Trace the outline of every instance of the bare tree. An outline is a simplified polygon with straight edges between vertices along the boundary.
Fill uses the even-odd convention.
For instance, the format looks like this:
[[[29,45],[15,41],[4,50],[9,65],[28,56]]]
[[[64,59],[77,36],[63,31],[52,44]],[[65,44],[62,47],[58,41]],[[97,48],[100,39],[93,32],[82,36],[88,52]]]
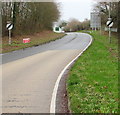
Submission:
[[[65,26],[65,31],[73,31],[86,30],[90,29],[90,20],[86,19],[82,22],[79,21],[79,20],[72,18],[72,20],[71,18],[67,24],[67,26]]]
[[[118,8],[118,2],[110,2],[110,5],[109,2],[99,2],[94,6],[93,11],[100,11],[101,13],[101,20],[102,18],[101,22],[102,20],[102,25],[105,25],[108,19],[109,15],[109,9],[111,11],[111,15],[110,16],[114,22],[114,27],[117,27],[117,14],[118,10],[117,12]]]
[[[57,3],[53,2],[3,2],[2,5],[2,11],[1,9],[2,15],[2,19],[3,35],[7,35],[6,25],[7,21],[11,21],[13,23],[14,27],[12,31],[12,34],[15,35],[27,34],[31,34],[45,30],[51,30],[53,22],[57,21],[59,19],[60,13],[58,9],[58,7]]]
[[[78,31],[79,25],[80,25],[80,21],[76,19],[73,18],[68,21],[70,22],[68,22],[66,27],[65,28],[66,31]]]

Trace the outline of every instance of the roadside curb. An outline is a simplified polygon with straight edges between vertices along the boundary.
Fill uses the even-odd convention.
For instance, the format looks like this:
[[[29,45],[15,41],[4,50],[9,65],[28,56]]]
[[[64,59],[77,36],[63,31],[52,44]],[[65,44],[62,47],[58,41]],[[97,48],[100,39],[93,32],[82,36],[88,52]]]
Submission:
[[[55,108],[56,110],[56,100],[57,94],[59,83],[66,70],[80,57],[84,51],[88,50],[87,49],[91,44],[93,40],[92,36],[88,34],[87,34],[90,38],[91,39],[89,43],[82,52],[81,52],[70,62],[69,62],[61,72],[58,77],[53,90],[51,102],[50,107],[50,113],[55,113],[56,112]]]

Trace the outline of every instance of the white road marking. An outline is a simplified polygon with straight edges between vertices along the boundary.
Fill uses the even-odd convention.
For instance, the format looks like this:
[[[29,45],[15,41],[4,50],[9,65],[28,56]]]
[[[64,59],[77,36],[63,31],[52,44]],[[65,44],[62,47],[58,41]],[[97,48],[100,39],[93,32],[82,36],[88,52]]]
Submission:
[[[52,96],[50,107],[50,113],[55,113],[56,103],[57,90],[58,90],[59,83],[64,73],[71,64],[78,59],[85,50],[91,45],[92,41],[92,36],[89,35],[90,39],[91,39],[89,43],[84,50],[77,55],[71,62],[66,65],[64,69],[63,69],[59,75],[54,87],[53,91]]]

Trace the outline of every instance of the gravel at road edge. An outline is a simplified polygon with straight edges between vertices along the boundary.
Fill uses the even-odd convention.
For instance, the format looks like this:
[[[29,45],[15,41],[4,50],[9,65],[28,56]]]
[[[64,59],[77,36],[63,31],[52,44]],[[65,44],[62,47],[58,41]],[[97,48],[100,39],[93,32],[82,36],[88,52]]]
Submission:
[[[69,103],[67,91],[66,86],[67,84],[66,83],[69,72],[71,68],[74,64],[73,62],[70,67],[69,65],[69,67],[64,73],[64,74],[61,79],[59,85],[56,98],[56,113],[68,113],[66,114],[68,115],[68,114],[71,115],[71,111],[69,107]]]

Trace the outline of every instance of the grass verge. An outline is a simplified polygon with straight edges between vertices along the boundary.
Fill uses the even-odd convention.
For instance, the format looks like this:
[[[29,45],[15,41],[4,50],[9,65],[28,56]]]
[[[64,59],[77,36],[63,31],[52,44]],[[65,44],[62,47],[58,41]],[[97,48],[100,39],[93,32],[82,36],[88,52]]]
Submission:
[[[117,113],[118,111],[118,100],[119,102],[118,95],[118,40],[114,37],[112,37],[112,42],[110,45],[108,38],[108,36],[104,35],[100,35],[99,32],[94,32],[90,34],[93,36],[93,42],[89,49],[79,58],[71,69],[69,73],[69,76],[67,82],[67,89],[70,105],[70,109],[72,113]]]
[[[59,39],[65,35],[66,34],[60,33],[55,33],[51,31],[43,31],[43,32],[32,35],[23,36],[19,36],[12,38],[12,43],[10,46],[8,43],[8,37],[6,37],[2,38],[2,44],[0,46],[1,50],[2,49],[0,53],[4,53],[13,51],[26,48],[34,46],[36,46],[47,43],[51,41],[53,41],[57,39]],[[30,38],[31,40],[31,42],[29,43],[22,43],[23,38]]]

